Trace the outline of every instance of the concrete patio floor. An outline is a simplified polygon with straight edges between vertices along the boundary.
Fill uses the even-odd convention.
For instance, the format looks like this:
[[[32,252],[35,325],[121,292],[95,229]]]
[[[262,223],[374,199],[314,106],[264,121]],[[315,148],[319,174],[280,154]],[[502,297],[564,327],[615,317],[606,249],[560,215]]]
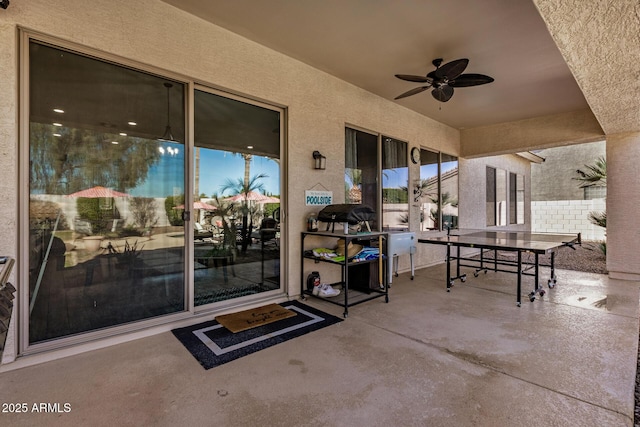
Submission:
[[[632,426],[638,342],[639,283],[610,280],[607,276],[559,270],[558,286],[531,304],[525,296],[519,309],[515,303],[515,276],[502,273],[482,274],[445,292],[444,265],[418,270],[413,282],[406,273],[394,279],[388,305],[380,298],[351,308],[345,321],[206,371],[170,332],[30,367],[0,373],[0,401],[4,403],[28,403],[29,413],[0,413],[1,426],[131,425],[184,426],[503,426]],[[69,413],[33,413],[30,406],[39,403],[70,403]],[[342,308],[313,298],[308,304],[339,316]],[[523,293],[529,293],[532,283],[531,278],[524,280]]]

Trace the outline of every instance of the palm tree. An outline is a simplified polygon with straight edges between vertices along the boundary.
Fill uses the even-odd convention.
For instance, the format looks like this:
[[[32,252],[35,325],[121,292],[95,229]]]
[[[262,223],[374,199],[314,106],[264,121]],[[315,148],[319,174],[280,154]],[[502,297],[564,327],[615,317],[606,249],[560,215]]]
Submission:
[[[245,253],[249,244],[252,225],[252,217],[250,214],[250,210],[249,201],[247,200],[249,193],[256,191],[260,191],[264,190],[264,184],[258,181],[268,176],[265,174],[258,174],[249,179],[246,183],[244,179],[239,178],[235,180],[229,178],[221,187],[221,193],[230,190],[235,195],[243,195],[241,204],[242,222],[241,236],[242,244],[242,252]],[[248,222],[251,217],[251,223]]]
[[[604,156],[600,156],[593,165],[585,165],[586,171],[580,169],[576,170],[577,177],[573,178],[574,179],[581,182],[579,188],[592,187],[590,186],[606,187],[606,160]],[[590,222],[606,229],[606,211],[601,212],[590,212],[589,217]]]
[[[602,156],[597,159],[593,165],[585,165],[586,172],[580,169],[576,170],[577,177],[573,179],[583,182],[578,186],[581,188],[592,186],[601,186],[606,187],[606,158]]]

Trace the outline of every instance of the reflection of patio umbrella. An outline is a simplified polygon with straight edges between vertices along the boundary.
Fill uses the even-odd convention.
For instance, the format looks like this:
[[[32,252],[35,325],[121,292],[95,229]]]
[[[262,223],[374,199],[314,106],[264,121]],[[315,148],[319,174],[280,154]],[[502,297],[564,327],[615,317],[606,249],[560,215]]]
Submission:
[[[67,195],[67,197],[72,197],[97,198],[101,198],[124,197],[129,197],[129,194],[124,193],[100,186],[96,186],[91,188],[83,190]]]
[[[207,210],[212,211],[218,209],[214,206],[201,201],[197,201],[193,203],[193,209]],[[173,208],[174,209],[184,209],[186,205],[182,204]]]
[[[267,196],[254,191],[251,191],[247,193],[241,193],[233,196],[226,199],[227,200],[235,202],[246,201],[253,201],[260,204],[269,203],[280,203],[280,199],[271,196]]]

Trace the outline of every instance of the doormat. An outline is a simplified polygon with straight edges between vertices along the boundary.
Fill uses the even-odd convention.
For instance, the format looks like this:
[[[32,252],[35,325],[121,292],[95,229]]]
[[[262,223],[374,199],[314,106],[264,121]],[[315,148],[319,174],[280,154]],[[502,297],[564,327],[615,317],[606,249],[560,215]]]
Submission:
[[[257,327],[281,320],[286,318],[296,316],[295,312],[287,309],[277,304],[269,304],[269,305],[220,316],[215,317],[215,320],[233,333],[241,332],[252,328]]]
[[[205,369],[209,369],[288,340],[342,321],[342,319],[296,301],[290,301],[278,305],[284,308],[295,312],[295,316],[286,318],[237,333],[233,333],[214,320],[187,327],[171,330],[176,337]]]

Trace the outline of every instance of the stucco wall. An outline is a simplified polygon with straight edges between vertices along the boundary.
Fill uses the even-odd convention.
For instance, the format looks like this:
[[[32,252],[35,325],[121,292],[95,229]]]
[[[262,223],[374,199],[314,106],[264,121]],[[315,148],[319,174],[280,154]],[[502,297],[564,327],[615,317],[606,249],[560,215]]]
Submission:
[[[640,133],[610,135],[607,139],[607,159],[609,164],[616,167],[609,167],[607,173],[608,192],[607,197],[607,268],[610,277],[623,279],[640,281],[640,226],[638,220],[640,209],[640,190],[638,172],[638,166],[640,159]]]
[[[469,213],[460,216],[460,228],[475,229],[485,228],[487,223],[486,210],[486,167],[490,167],[502,169],[509,172],[525,175],[525,225],[511,226],[512,229],[527,230],[531,222],[530,200],[530,190],[531,186],[530,175],[531,163],[527,160],[515,155],[503,155],[474,159],[461,160],[461,170],[464,166],[465,173],[461,172],[460,187],[468,189],[464,198],[460,198],[460,211]]]
[[[592,142],[602,140],[604,134],[598,122],[590,110],[582,110],[550,116],[538,117],[517,121],[463,130],[461,133],[462,145],[461,155],[468,158],[486,155],[487,153],[500,154],[526,151],[551,147],[561,145]]]
[[[532,187],[531,192],[533,201],[572,200],[580,200],[584,198],[584,190],[579,187],[580,182],[575,180],[577,169],[586,170],[585,165],[593,165],[598,158],[606,156],[606,144],[603,140],[598,142],[552,148],[541,150],[535,153],[546,159],[542,164],[532,164],[531,171]]]

